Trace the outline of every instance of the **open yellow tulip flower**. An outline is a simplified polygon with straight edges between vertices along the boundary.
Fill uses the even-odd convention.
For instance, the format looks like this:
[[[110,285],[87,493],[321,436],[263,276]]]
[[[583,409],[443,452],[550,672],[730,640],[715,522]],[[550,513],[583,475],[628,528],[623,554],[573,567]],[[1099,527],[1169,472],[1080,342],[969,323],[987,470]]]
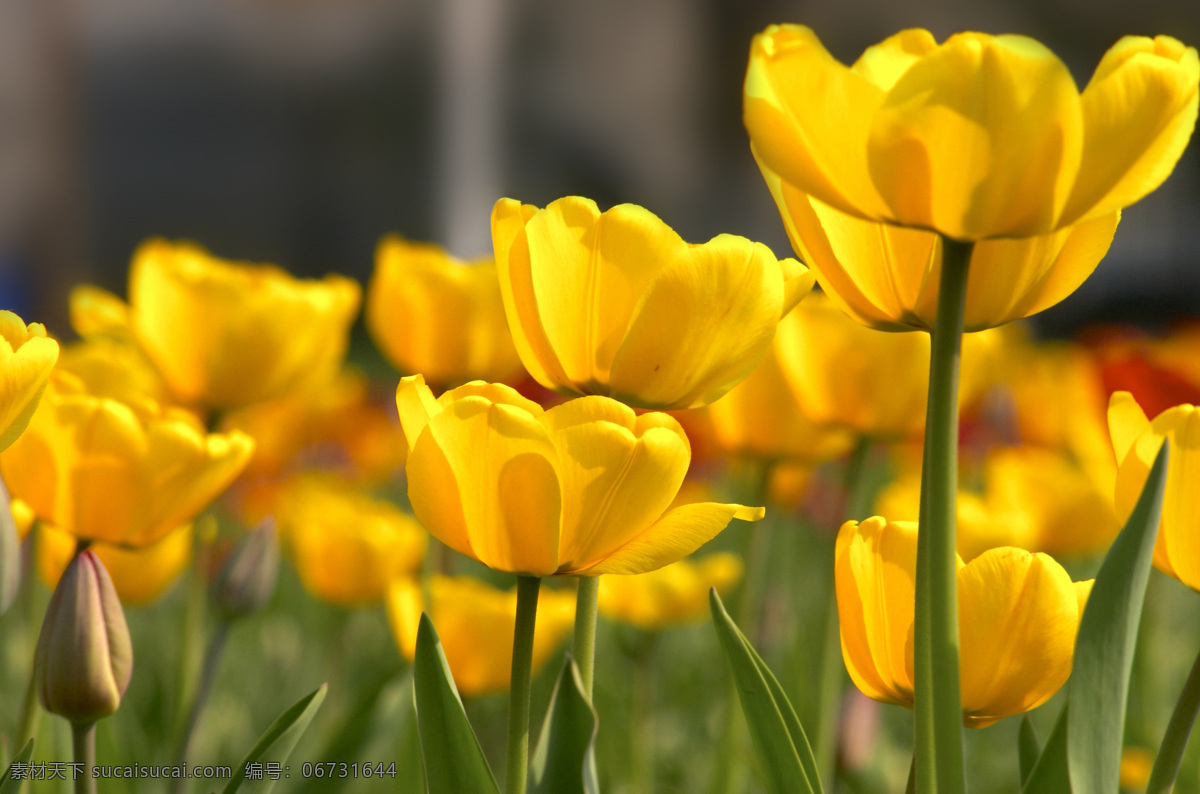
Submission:
[[[928,334],[893,334],[877,332],[852,321],[821,293],[812,294],[780,322],[775,344],[781,369],[806,415],[819,424],[839,427],[863,436],[902,437],[919,433],[924,425],[928,387],[930,343]],[[993,380],[999,339],[994,332],[984,332],[963,338],[960,402],[966,404],[977,398]]]
[[[389,502],[373,498],[334,478],[309,475],[298,478],[279,498],[277,517],[281,534],[302,582],[309,592],[330,603],[348,607],[378,604],[384,599],[389,583],[397,577],[413,575],[422,566],[427,544],[427,534],[413,518]]]
[[[27,426],[59,355],[59,343],[47,337],[45,327],[38,323],[25,324],[15,313],[0,309],[0,452],[9,447]]]
[[[1129,392],[1116,392],[1111,397],[1108,415],[1113,448],[1119,461],[1114,500],[1118,517],[1123,521],[1129,517],[1147,479],[1155,458],[1164,440],[1170,440],[1170,452],[1161,519],[1153,559],[1156,567],[1194,590],[1200,590],[1200,502],[1197,491],[1196,465],[1200,448],[1200,409],[1192,405],[1179,405],[1162,412],[1151,421]]]
[[[756,520],[764,516],[764,508],[706,502],[669,507],[684,480],[690,460],[689,441],[674,418],[662,413],[637,414],[625,405],[603,396],[584,397],[546,410],[505,385],[474,382],[448,392],[436,400],[420,376],[404,377],[397,390],[397,405],[410,452],[407,463],[408,491],[415,515],[432,534],[448,546],[496,570],[532,576],[646,573],[685,557],[720,532],[731,519]]]
[[[958,33],[939,44],[927,30],[907,29],[867,49],[850,68],[834,60],[809,27],[773,24],[753,40],[744,91],[744,118],[756,156],[784,181],[823,204],[864,219],[933,231],[960,241],[1041,235],[1107,217],[1140,199],[1163,182],[1183,152],[1195,124],[1200,63],[1195,50],[1168,36],[1123,38],[1106,53],[1082,93],[1062,62],[1039,42],[1023,36]]]
[[[137,606],[149,604],[165,594],[187,569],[192,557],[193,535],[191,523],[171,531],[157,542],[141,548],[126,548],[105,543],[95,543],[90,546],[109,573],[115,590],[122,604]],[[77,542],[75,537],[43,522],[39,527],[36,548],[36,565],[43,581],[52,591],[76,554]]]
[[[391,234],[379,242],[374,273],[367,290],[366,325],[379,348],[393,365],[404,374],[421,374],[432,384],[454,386],[471,380],[506,381],[524,373],[507,326],[495,263],[490,258],[462,263],[434,244],[411,242]]]
[[[794,250],[813,270],[823,290],[849,315],[864,325],[887,331],[932,330],[936,317],[943,252],[942,239],[934,232],[866,220],[835,210],[784,181],[759,160],[760,168],[777,204]],[[1089,277],[1110,247],[1121,213],[1114,213],[1046,234],[1027,237],[983,239],[974,244],[971,250],[963,328],[969,332],[995,327],[1042,311],[1069,296]]]
[[[237,477],[252,455],[253,441],[242,433],[207,434],[197,418],[189,411],[161,406],[148,398],[128,403],[89,392],[83,379],[65,370],[54,377],[24,435],[0,456],[0,472],[14,497],[25,501],[38,518],[77,538],[133,547],[149,546],[196,515]]]
[[[1029,711],[1047,701],[1069,678],[1080,617],[1093,582],[1072,582],[1066,571],[1051,557],[1009,547],[989,550],[965,565],[958,559],[957,587],[960,643],[961,696],[964,726],[982,728],[1005,717]],[[913,640],[917,529],[915,522],[890,522],[879,516],[861,522],[847,521],[839,532],[836,545],[835,578],[843,657],[854,684],[865,694],[877,701],[913,708]]]
[[[181,402],[226,410],[320,385],[336,374],[346,351],[349,329],[360,302],[360,288],[353,280],[332,274],[319,281],[295,279],[279,267],[220,260],[197,245],[156,239],[145,242],[135,253],[129,277],[130,322],[134,337]]]
[[[387,600],[389,618],[398,646],[405,657],[412,660],[415,656],[420,614],[425,611],[436,625],[441,645],[458,691],[467,697],[506,692],[510,684],[512,660],[507,650],[513,646],[517,596],[515,589],[502,591],[469,576],[453,577],[435,575],[428,581],[429,603],[425,603],[420,582],[407,578],[396,579],[390,587]],[[543,588],[538,599],[532,656],[532,671],[538,671],[562,643],[573,626],[575,613],[575,593]]]
[[[723,595],[741,580],[744,566],[740,558],[730,553],[716,553],[694,560],[685,559],[652,572],[631,576],[611,576],[600,579],[598,595],[598,611],[611,620],[631,624],[648,632],[703,620],[710,616],[709,590],[714,587]]]
[[[527,370],[541,385],[567,393],[604,395],[641,408],[698,408],[719,398],[751,372],[769,345],[778,322],[812,287],[814,276],[795,259],[778,260],[764,245],[724,233],[703,244],[688,244],[659,218],[641,207],[624,203],[601,214],[592,200],[567,196],[542,209],[505,198],[496,203],[492,216],[492,234],[504,305],[517,350]]]

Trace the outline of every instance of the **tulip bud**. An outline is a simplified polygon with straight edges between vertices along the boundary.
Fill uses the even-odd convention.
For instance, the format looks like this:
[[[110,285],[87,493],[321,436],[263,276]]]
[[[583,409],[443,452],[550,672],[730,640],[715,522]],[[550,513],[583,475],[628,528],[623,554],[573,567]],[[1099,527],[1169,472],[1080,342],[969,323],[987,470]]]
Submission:
[[[21,570],[21,553],[20,540],[8,493],[2,481],[0,481],[0,617],[4,614],[16,598],[20,582]]]
[[[77,724],[88,724],[115,712],[130,682],[133,664],[132,644],[124,614],[110,578],[102,563],[90,549],[78,554],[61,578],[49,604],[38,641],[35,657],[35,674],[40,701],[46,710],[60,715]]]
[[[274,592],[279,567],[280,553],[278,537],[274,522],[268,519],[251,531],[226,562],[214,586],[214,598],[218,608],[226,619],[232,620],[260,610],[269,600]]]

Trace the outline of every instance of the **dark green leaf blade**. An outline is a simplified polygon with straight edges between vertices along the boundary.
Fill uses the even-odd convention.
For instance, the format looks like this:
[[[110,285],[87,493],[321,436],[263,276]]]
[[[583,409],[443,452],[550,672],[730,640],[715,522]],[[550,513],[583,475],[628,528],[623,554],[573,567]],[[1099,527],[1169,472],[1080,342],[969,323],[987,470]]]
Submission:
[[[3,776],[0,776],[0,794],[17,794],[20,790],[28,776],[22,775],[17,777],[13,777],[13,767],[17,765],[25,765],[29,764],[34,748],[34,739],[30,738],[8,767]]]
[[[1019,765],[1020,778],[1022,786],[1026,784],[1041,754],[1041,745],[1035,729],[1027,713],[1022,718],[1019,730],[1018,741]]]
[[[1161,513],[1169,456],[1168,445],[1164,442],[1130,518],[1106,555],[1081,618],[1068,697],[1070,707],[1067,734],[1067,755],[1072,787],[1076,794],[1117,794],[1129,683],[1136,641]]]
[[[1064,706],[1052,732],[1041,752],[1035,765],[1025,781],[1021,794],[1072,794],[1071,783],[1068,772],[1067,753],[1068,706]],[[1024,755],[1022,754],[1022,766],[1024,766]]]
[[[584,692],[580,674],[572,656],[568,653],[555,686],[532,762],[530,789],[531,794],[598,794],[599,789],[594,750],[594,744],[598,726],[598,716]]]
[[[261,736],[250,751],[233,771],[233,776],[223,790],[225,794],[231,794],[243,786],[262,792],[270,791],[277,781],[268,776],[261,780],[246,780],[247,767],[252,764],[284,763],[305,731],[322,704],[327,692],[328,684],[324,684],[300,700],[276,719]]]
[[[821,788],[811,750],[801,724],[778,682],[728,615],[714,588],[710,593],[710,604],[716,629],[732,672],[745,716],[771,790],[780,794],[794,794],[799,791],[820,794]]]
[[[499,788],[468,720],[435,629],[429,617],[423,613],[420,620],[414,664],[414,698],[427,790],[433,794],[444,792],[499,793]]]

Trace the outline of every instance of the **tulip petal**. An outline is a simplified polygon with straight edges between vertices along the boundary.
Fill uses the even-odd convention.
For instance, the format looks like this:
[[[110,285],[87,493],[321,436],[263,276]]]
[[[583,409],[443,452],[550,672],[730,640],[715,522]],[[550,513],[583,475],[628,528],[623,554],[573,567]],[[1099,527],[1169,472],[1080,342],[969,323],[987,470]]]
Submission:
[[[442,408],[425,383],[424,376],[419,374],[402,378],[396,390],[396,401],[400,423],[410,453],[431,418],[441,412]]]
[[[1065,682],[1070,674],[1075,638],[1079,623],[1079,596],[1067,572],[1049,556],[1008,547],[987,551],[958,571],[961,690],[966,724],[980,728],[1001,718],[1027,711],[1048,700]]]
[[[690,246],[658,273],[646,289],[627,336],[612,362],[611,395],[627,403],[645,407],[689,408],[702,406],[719,398],[754,369],[773,337],[784,298],[784,284],[779,263],[767,247],[733,235],[720,235],[704,245]]]
[[[513,405],[495,404],[480,396],[469,396],[446,404],[440,414],[431,418],[412,449],[407,465],[410,501],[416,516],[437,539],[497,570],[537,576],[550,575],[557,570],[561,507],[557,451],[538,418]]]
[[[897,223],[934,230],[960,240],[1045,233],[1054,229],[1078,167],[1083,135],[1078,93],[1069,71],[1051,51],[1029,37],[963,33],[952,37],[907,69],[887,94],[871,123],[868,156],[871,178]]]
[[[754,38],[744,88],[744,122],[757,155],[775,172],[797,188],[851,214],[879,219],[887,211],[872,183],[867,168],[866,153],[870,119],[884,98],[882,89],[857,71],[853,71],[834,59],[809,28],[795,25],[771,26]]]
[[[1104,215],[1134,203],[1159,186],[1168,177],[1189,141],[1197,117],[1200,64],[1196,51],[1167,36],[1147,37],[1125,36],[1106,53],[1081,96],[1085,136],[1082,163],[1062,220],[1068,223]]]
[[[854,73],[858,74],[884,91],[889,91],[905,72],[922,57],[937,48],[937,43],[931,33],[924,29],[914,28],[905,30],[891,36],[878,44],[868,47],[851,68]]]
[[[563,521],[559,555],[560,568],[574,569],[607,556],[642,533],[664,514],[681,486],[690,461],[690,446],[676,419],[658,412],[636,416],[630,408],[605,397],[584,397],[551,409],[546,415],[554,443],[558,446],[564,499]]]
[[[96,336],[105,336],[121,340],[128,340],[130,336],[129,305],[115,294],[94,285],[82,284],[73,288],[69,295],[69,315],[72,328],[83,338],[90,338]]]
[[[718,534],[735,518],[747,521],[758,521],[766,514],[763,507],[748,507],[736,504],[694,503],[673,508],[654,524],[622,547],[604,558],[562,573],[576,573],[581,575],[618,574],[638,574],[655,570],[686,557]]]
[[[1151,422],[1151,431],[1144,438],[1156,440],[1164,436],[1169,439],[1171,454],[1163,500],[1162,519],[1155,550],[1156,563],[1162,556],[1160,546],[1165,544],[1165,555],[1173,575],[1190,588],[1200,589],[1200,537],[1195,530],[1200,524],[1200,501],[1197,497],[1196,483],[1200,482],[1200,409],[1188,404],[1169,409]],[[1137,443],[1135,452],[1140,460],[1153,462],[1152,453],[1157,451],[1158,444]]]
[[[27,426],[39,402],[59,355],[59,344],[46,336],[42,325],[34,323],[27,327],[14,313],[0,310],[0,452],[11,445]]]
[[[1150,427],[1150,421],[1131,393],[1119,390],[1111,396],[1108,409],[1108,423],[1114,450],[1118,463],[1123,462],[1136,441]]]
[[[624,339],[637,302],[656,273],[687,246],[673,230],[645,208],[627,203],[601,214],[592,200],[569,196],[549,204],[526,223],[533,288],[544,331],[568,379],[586,393],[602,393],[619,346]]]

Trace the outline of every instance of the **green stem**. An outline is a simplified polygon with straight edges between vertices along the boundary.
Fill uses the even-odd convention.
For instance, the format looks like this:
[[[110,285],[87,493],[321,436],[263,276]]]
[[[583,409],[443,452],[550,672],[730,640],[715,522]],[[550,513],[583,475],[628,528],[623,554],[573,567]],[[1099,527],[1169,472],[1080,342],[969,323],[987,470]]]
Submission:
[[[35,667],[31,664],[30,674],[22,701],[18,722],[18,738],[17,749],[21,748],[34,734],[37,730],[40,713],[40,706],[38,702]]]
[[[180,736],[175,762],[177,766],[188,762],[192,754],[194,738],[201,714],[212,691],[224,646],[227,638],[230,621],[220,620],[207,648],[199,681],[184,729]],[[176,778],[172,785],[172,791],[178,792],[183,790],[185,786],[182,778]]]
[[[759,626],[766,589],[766,582],[771,554],[771,526],[768,519],[748,525],[749,538],[744,556],[745,562],[737,621],[740,629],[756,648],[760,647]],[[748,504],[765,506],[774,462],[769,460],[758,461],[758,468],[754,475],[753,490]]]
[[[844,486],[846,495],[845,519],[859,521],[866,519],[870,508],[870,490],[867,486],[865,475],[867,463],[873,443],[870,437],[864,436],[859,438],[849,457],[845,472]]]
[[[541,581],[538,577],[519,576],[518,581],[516,618],[512,659],[507,754],[506,794],[525,794],[527,777],[533,645],[538,597]]]
[[[967,283],[972,244],[943,238],[943,253],[936,322],[932,333],[928,399],[923,458],[917,560],[914,644],[916,741],[916,790],[922,794],[961,794],[965,789],[960,693],[955,556],[958,423],[958,381]]]
[[[86,724],[72,723],[72,740],[74,761],[83,765],[81,771],[74,775],[74,789],[77,794],[96,794],[96,780],[93,776],[93,770],[96,761],[95,738],[95,722]]]
[[[574,628],[573,653],[580,672],[581,679],[586,696],[591,700],[594,686],[595,649],[598,603],[599,575],[589,577],[578,577],[577,599]]]
[[[634,660],[631,712],[632,718],[630,757],[632,791],[644,794],[651,794],[655,791],[654,778],[654,747],[657,734],[654,721],[655,709],[654,660],[657,635],[650,634],[645,644],[640,645]]]
[[[1183,688],[1170,720],[1155,760],[1146,790],[1146,794],[1165,794],[1172,789],[1194,724],[1200,708],[1200,655],[1198,655]]]

